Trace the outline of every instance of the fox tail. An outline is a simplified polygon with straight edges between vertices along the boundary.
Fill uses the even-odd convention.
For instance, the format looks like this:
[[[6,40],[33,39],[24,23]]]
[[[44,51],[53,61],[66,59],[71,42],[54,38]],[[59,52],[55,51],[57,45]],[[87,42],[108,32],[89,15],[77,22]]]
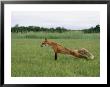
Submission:
[[[77,51],[81,54],[81,55],[86,57],[88,59],[94,59],[94,55],[86,49],[84,48],[81,49]]]
[[[93,59],[94,59],[94,55],[90,53],[89,52],[90,57],[88,58]]]

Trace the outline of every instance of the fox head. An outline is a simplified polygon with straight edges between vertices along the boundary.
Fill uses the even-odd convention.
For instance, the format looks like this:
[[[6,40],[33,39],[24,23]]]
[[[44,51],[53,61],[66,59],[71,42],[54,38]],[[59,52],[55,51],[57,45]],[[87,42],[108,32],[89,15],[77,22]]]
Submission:
[[[43,47],[44,44],[46,46],[49,42],[46,37],[45,40],[41,43],[41,47]]]

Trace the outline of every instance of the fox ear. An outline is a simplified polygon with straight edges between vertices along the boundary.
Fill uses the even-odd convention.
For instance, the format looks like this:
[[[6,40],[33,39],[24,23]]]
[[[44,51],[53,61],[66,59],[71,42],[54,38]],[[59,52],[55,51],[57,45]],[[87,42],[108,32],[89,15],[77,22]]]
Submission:
[[[45,38],[45,41],[47,41],[47,38]]]

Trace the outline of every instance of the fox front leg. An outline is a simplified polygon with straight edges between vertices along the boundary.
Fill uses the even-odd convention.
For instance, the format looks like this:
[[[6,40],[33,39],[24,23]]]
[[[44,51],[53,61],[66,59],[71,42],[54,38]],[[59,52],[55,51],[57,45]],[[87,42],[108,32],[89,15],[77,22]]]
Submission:
[[[55,55],[55,60],[57,60],[57,48],[56,50],[54,46],[53,48]]]
[[[57,53],[55,53],[55,60],[57,60]]]

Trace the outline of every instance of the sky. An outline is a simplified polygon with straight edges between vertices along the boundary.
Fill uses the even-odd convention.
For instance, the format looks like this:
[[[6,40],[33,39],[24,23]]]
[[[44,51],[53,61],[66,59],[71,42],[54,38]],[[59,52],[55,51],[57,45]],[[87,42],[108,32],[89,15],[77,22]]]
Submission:
[[[15,26],[17,24],[20,26],[34,26],[45,27],[49,28],[54,27],[54,28],[56,27],[60,27],[58,26],[73,30],[85,29],[96,26],[98,24],[100,24],[100,16],[99,12],[95,11],[18,11],[16,12],[15,10],[13,13],[12,11],[11,18],[11,26]]]

